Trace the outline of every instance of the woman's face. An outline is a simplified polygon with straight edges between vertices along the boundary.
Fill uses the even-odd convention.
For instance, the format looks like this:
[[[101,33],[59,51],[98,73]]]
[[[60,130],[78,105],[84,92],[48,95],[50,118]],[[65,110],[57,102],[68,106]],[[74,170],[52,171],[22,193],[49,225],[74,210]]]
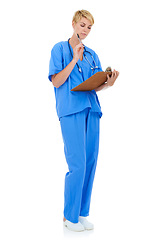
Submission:
[[[92,24],[91,26],[91,22],[87,19],[88,18],[82,17],[80,21],[76,23],[72,22],[72,27],[73,25],[74,32],[77,36],[78,33],[81,40],[85,39],[91,30]]]

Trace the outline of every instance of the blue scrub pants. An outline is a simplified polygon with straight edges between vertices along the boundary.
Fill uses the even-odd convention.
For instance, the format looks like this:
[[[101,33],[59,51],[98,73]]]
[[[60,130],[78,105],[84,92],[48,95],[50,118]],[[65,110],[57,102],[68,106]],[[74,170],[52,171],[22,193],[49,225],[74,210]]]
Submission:
[[[97,161],[99,146],[99,125],[100,115],[96,112],[91,112],[90,108],[86,108],[86,109],[80,112],[60,118],[61,129],[64,143],[64,149],[65,155],[69,170],[66,174],[65,179],[64,202],[64,217],[69,221],[74,223],[78,223],[79,216],[85,217],[89,215],[90,204],[92,188],[94,179]]]

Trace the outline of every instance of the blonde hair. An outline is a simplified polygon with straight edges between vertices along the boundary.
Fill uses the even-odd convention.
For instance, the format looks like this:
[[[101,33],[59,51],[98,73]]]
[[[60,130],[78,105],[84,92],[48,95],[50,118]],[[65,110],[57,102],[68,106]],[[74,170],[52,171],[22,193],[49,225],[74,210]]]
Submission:
[[[77,11],[76,11],[73,17],[72,21],[76,23],[83,17],[87,18],[91,23],[92,26],[94,23],[94,19],[92,15],[89,11],[85,10],[79,10]]]

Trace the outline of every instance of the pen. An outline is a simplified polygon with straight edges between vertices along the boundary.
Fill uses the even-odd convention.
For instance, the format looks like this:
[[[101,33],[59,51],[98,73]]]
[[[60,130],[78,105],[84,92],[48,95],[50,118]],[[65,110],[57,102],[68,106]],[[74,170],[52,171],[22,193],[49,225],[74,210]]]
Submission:
[[[83,46],[83,50],[84,50],[84,46],[80,38],[78,33],[77,32],[77,37],[78,37],[80,44],[81,42]],[[81,62],[83,59],[83,52],[82,55],[80,58]]]
[[[79,40],[80,43],[82,43],[80,39],[79,34],[77,34],[77,36]]]
[[[83,44],[83,49],[84,47],[84,45],[81,40],[79,36],[79,34],[77,34],[77,36],[79,40],[79,42]]]

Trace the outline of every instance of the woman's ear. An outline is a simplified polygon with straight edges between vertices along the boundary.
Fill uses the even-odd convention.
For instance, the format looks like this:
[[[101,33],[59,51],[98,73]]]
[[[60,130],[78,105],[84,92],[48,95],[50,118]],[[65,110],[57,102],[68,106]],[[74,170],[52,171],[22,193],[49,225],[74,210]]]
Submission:
[[[75,22],[73,20],[72,22],[72,26],[74,29],[75,26]]]

